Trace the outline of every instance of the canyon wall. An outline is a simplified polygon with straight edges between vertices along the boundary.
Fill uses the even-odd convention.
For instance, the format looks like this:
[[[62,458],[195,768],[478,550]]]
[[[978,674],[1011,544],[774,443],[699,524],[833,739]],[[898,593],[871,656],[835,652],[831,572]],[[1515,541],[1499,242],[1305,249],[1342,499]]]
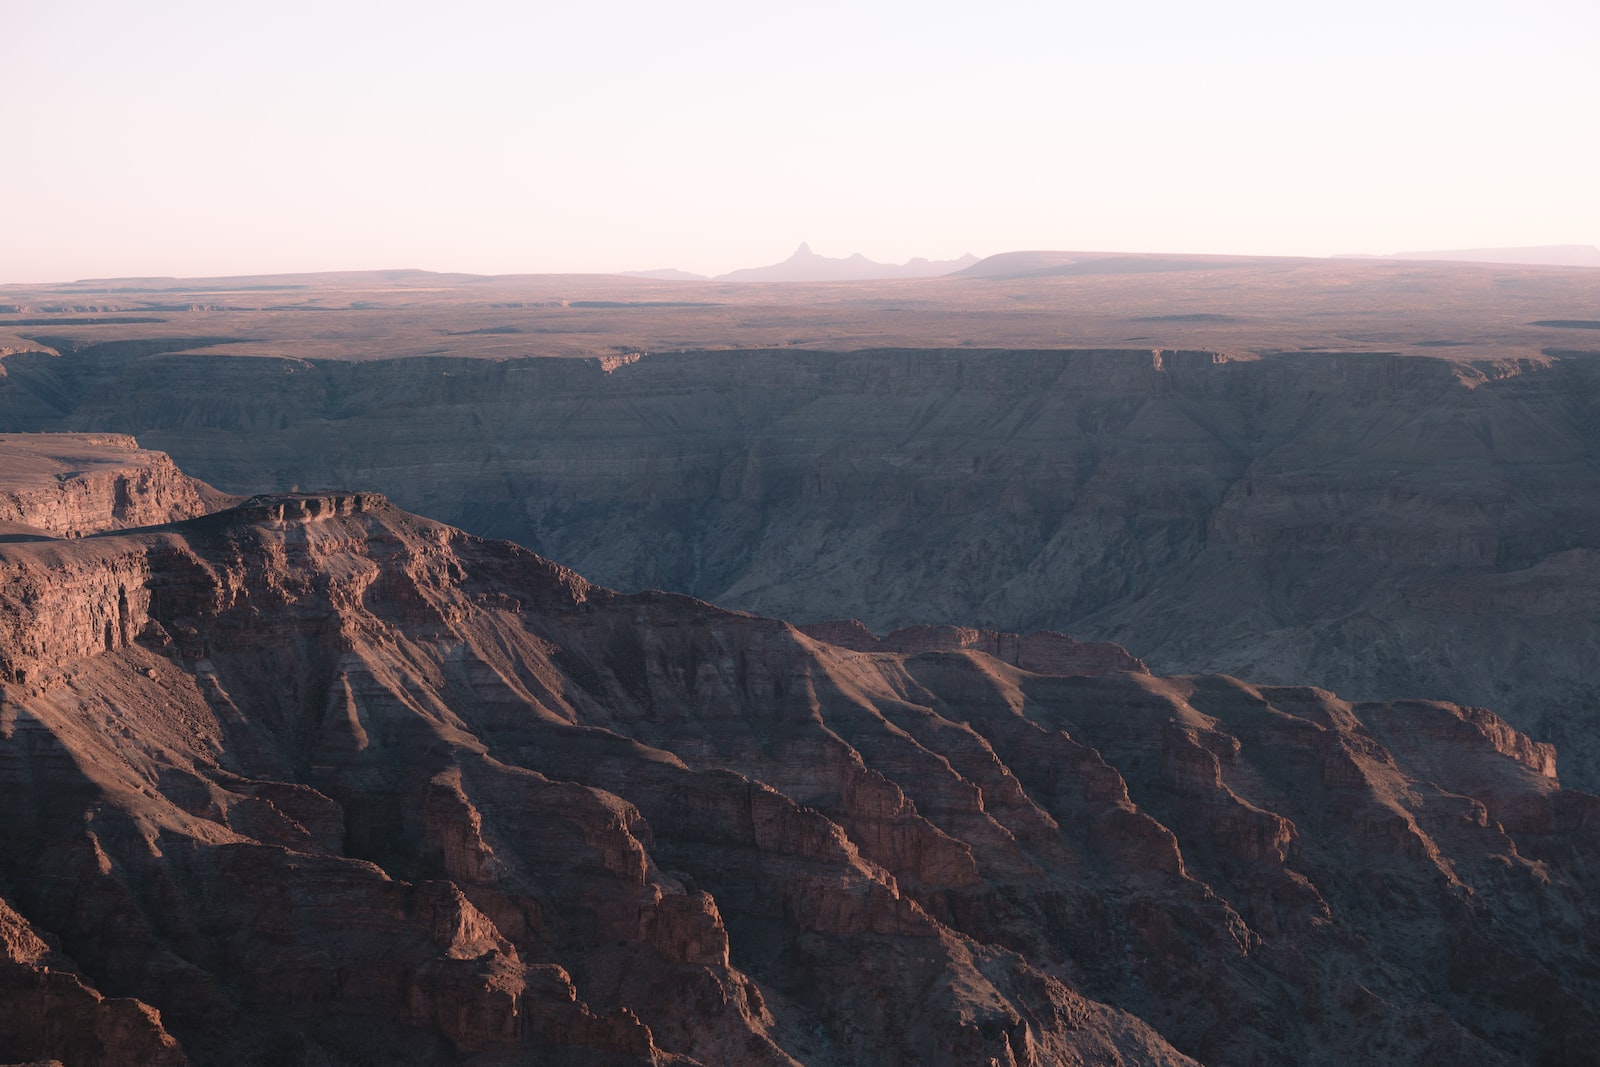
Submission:
[[[801,629],[668,593],[616,594],[510,543],[484,541],[400,510],[374,493],[285,494],[154,529],[0,545],[0,1026],[0,1059],[215,1064],[500,1063],[703,1065],[1357,1063],[1581,1064],[1600,1039],[1600,988],[1594,974],[1600,800],[1558,785],[1555,752],[1483,709],[1433,701],[1353,703],[1320,688],[1261,685],[1223,676],[1161,677],[1115,645],[950,626],[922,626],[879,638],[849,621]]]
[[[371,487],[409,508],[486,535],[511,538],[612,587],[669,589],[803,623],[857,617],[877,632],[925,622],[1018,631],[1052,629],[1122,643],[1158,670],[1220,670],[1281,683],[1318,683],[1361,698],[1425,697],[1494,706],[1520,727],[1560,746],[1568,780],[1600,787],[1600,567],[1600,363],[1583,353],[1477,363],[1368,353],[1293,352],[1242,361],[1200,351],[749,351],[646,356],[635,361],[421,358],[351,362],[165,354],[144,342],[7,356],[0,385],[0,428],[120,431],[172,453],[189,471],[235,493],[323,486]]]
[[[135,439],[127,434],[0,434],[0,453],[7,467],[0,477],[0,536],[30,536],[79,537],[95,532],[161,524],[201,515],[229,504],[235,499],[181,472],[166,453],[140,448]]]

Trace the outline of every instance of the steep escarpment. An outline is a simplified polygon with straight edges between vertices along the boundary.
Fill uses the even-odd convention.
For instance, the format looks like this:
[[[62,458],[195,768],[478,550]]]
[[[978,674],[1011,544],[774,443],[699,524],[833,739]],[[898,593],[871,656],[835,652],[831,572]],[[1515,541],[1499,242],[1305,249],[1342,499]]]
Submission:
[[[212,482],[243,493],[320,485],[372,485],[402,505],[486,535],[512,538],[614,588],[665,588],[802,622],[854,616],[879,631],[928,622],[1015,631],[1056,629],[1126,644],[1159,670],[1218,670],[1285,683],[1313,682],[1363,698],[1427,697],[1494,706],[1520,727],[1560,745],[1574,780],[1597,786],[1600,641],[1592,622],[1600,605],[1600,377],[1585,354],[1471,363],[1367,353],[1299,352],[1238,361],[1202,351],[736,351],[650,356],[634,362],[422,358],[364,363],[162,354],[145,343],[9,356],[0,390],[0,426],[136,432]]]
[[[167,454],[140,448],[131,435],[54,433],[50,434],[0,434],[0,453],[7,463],[0,491],[0,534],[19,536],[37,533],[58,537],[79,537],[99,531],[160,524],[198,516],[232,503],[234,499],[181,472]]]
[[[108,999],[86,982],[81,974],[4,900],[0,898],[0,1054],[9,1059],[43,1060],[72,1063],[133,1063],[175,1067],[188,1062],[177,1043],[162,1027],[159,1014],[148,1005],[130,998]]]
[[[1593,885],[1600,801],[1557,784],[1553,754],[1485,710],[1433,702],[1353,704],[1320,689],[1259,686],[1220,676],[1159,678],[1121,649],[1061,637],[928,627],[880,639],[847,623],[808,632],[672,594],[617,595],[509,543],[484,541],[400,511],[373,493],[280,496],[150,531],[0,545],[8,660],[0,666],[0,929],[5,935],[0,1053],[91,1059],[41,1020],[82,1019],[72,1034],[125,1034],[144,1062],[650,1063],[1583,1063],[1600,1031]]]

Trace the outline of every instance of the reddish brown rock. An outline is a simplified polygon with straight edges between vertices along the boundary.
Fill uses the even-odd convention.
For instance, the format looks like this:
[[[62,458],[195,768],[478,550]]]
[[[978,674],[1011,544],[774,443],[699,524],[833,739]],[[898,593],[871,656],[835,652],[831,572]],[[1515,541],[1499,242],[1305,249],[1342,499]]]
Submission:
[[[104,997],[65,957],[52,949],[8,902],[0,898],[0,1057],[10,1062],[29,1060],[70,1063],[113,1063],[152,1067],[176,1067],[190,1063],[176,1040],[163,1028],[159,1012],[137,999]]]
[[[59,352],[7,355],[0,383],[0,428],[89,430],[131,427],[215,484],[249,492],[354,482],[472,531],[510,537],[613,588],[679,590],[729,606],[802,621],[854,616],[881,633],[913,623],[953,623],[1016,632],[1047,628],[1125,645],[1162,672],[1217,672],[1286,684],[1315,683],[1357,699],[1431,698],[1493,708],[1522,732],[1560,746],[1570,783],[1600,791],[1600,450],[1600,360],[1569,346],[1583,332],[1549,324],[1596,319],[1592,275],[1478,276],[1475,299],[1462,302],[1454,267],[1446,299],[1396,314],[1391,300],[1411,300],[1417,275],[1392,286],[1345,276],[1307,301],[1277,270],[1257,287],[1190,292],[1195,307],[1278,294],[1274,312],[1184,326],[1158,314],[1087,336],[1078,331],[1090,306],[1075,299],[1066,325],[1043,292],[983,323],[958,315],[967,348],[937,339],[948,303],[972,298],[967,278],[912,315],[871,298],[872,314],[931,331],[916,348],[894,348],[830,296],[781,313],[782,331],[738,351],[684,351],[683,315],[708,315],[718,326],[689,347],[741,345],[720,291],[714,309],[582,311],[582,352],[653,352],[631,362],[537,358],[559,344],[544,311],[523,338],[476,333],[466,322],[510,309],[434,309],[372,310],[318,314],[314,337],[275,314],[233,336],[279,340],[203,352],[177,327],[67,329]],[[602,343],[604,323],[666,313],[638,335]],[[415,347],[364,332],[394,314]],[[441,338],[433,315],[462,315],[463,328]],[[1395,317],[1351,329],[1380,305]],[[1475,334],[1455,335],[1463,315],[1480,318]],[[1520,332],[1513,350],[1489,340]],[[362,362],[319,358],[337,348]],[[798,314],[809,342],[792,344]],[[345,321],[340,344],[323,331]]]
[[[799,625],[799,631],[840,647],[861,651],[877,651],[911,655],[925,652],[974,650],[1028,671],[1060,675],[1099,674],[1119,670],[1148,673],[1148,667],[1122,647],[1108,642],[1080,642],[1064,634],[1048,631],[1019,634],[944,625],[921,625],[898,629],[879,639],[858,620],[842,620]]]
[[[171,522],[206,514],[237,500],[181,472],[165,453],[141,449],[133,437],[119,434],[0,434],[0,449],[7,466],[0,489],[0,535],[9,530],[21,535],[31,531],[57,537],[81,537],[90,533]]]
[[[72,1032],[198,1063],[363,1062],[615,1064],[946,1064],[1447,1062],[1582,1064],[1600,1033],[1595,892],[1600,800],[1559,786],[1549,752],[1485,711],[1440,703],[1350,704],[1321,689],[1258,686],[1223,676],[1157,678],[1115,647],[931,627],[869,644],[860,632],[798,629],[668,594],[615,595],[510,544],[481,541],[360,494],[297,494],[133,534],[1,544],[0,868],[6,941],[0,1058],[94,1059],[50,1020],[75,1019]],[[57,995],[38,992],[43,946],[71,965]]]

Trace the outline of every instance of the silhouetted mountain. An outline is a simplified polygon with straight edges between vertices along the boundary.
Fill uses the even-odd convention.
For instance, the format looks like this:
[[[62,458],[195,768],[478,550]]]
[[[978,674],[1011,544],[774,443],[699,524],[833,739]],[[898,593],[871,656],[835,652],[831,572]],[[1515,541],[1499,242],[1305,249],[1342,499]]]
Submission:
[[[958,272],[963,277],[1007,279],[1087,274],[1135,274],[1258,266],[1275,262],[1304,262],[1300,257],[1277,257],[1030,250],[995,254],[978,261]]]
[[[857,253],[847,258],[832,258],[814,254],[806,243],[802,243],[787,261],[769,266],[736,270],[716,277],[716,281],[749,282],[806,282],[935,277],[952,273],[979,262],[978,257],[968,254],[954,261],[932,261],[919,257],[900,265],[876,263]]]

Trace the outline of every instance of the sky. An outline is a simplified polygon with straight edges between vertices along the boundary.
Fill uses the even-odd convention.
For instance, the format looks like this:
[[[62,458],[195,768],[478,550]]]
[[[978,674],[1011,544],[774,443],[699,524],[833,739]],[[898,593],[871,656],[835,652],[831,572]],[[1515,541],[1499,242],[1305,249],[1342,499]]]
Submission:
[[[1600,6],[1591,0],[1274,2],[963,3],[578,0],[502,3],[0,0],[5,79],[0,108],[0,283],[407,267],[476,273],[591,272],[674,267],[707,274],[780,261],[804,240],[819,254],[893,262],[1028,249],[1307,255],[1600,242]]]

